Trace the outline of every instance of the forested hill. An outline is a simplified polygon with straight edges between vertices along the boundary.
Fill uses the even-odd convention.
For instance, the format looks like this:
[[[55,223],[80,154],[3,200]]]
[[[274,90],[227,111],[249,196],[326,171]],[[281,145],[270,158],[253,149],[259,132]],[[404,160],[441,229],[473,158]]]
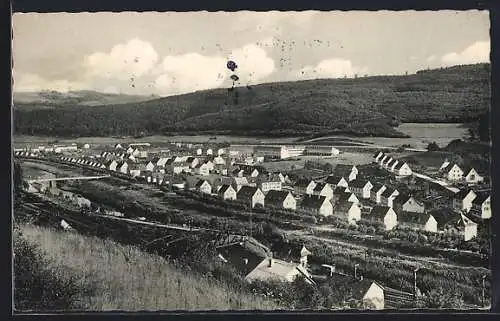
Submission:
[[[15,92],[13,95],[14,104],[20,109],[26,109],[30,110],[40,108],[54,108],[58,106],[68,107],[91,106],[131,103],[150,100],[159,98],[156,96],[120,94],[104,93],[88,90],[82,90],[80,91],[74,91],[64,92],[51,91],[29,92]]]
[[[15,134],[26,134],[69,136],[122,135],[140,135],[174,133],[202,133],[263,134],[271,135],[296,133],[307,134],[338,132],[362,135],[397,136],[398,132],[391,127],[398,122],[463,122],[475,119],[489,109],[490,99],[490,64],[477,64],[422,71],[406,76],[382,76],[351,79],[328,79],[264,84],[250,87],[238,87],[232,90],[226,88],[203,91],[130,104],[99,106],[88,108],[61,107],[30,110],[23,108],[14,108]]]

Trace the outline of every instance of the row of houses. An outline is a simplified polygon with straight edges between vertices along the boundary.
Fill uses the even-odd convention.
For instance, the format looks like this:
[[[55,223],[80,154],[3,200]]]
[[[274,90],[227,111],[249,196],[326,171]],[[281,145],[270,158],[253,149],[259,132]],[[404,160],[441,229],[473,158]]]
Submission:
[[[333,157],[340,154],[340,151],[336,148],[332,146],[316,145],[259,145],[250,146],[246,145],[231,145],[230,150],[230,155],[234,156],[243,155],[248,156],[253,155],[267,159],[285,159],[292,158],[304,155]]]
[[[484,177],[477,172],[475,168],[471,167],[467,167],[461,168],[458,164],[450,162],[445,160],[438,170],[438,174],[442,177],[446,179],[451,182],[456,182],[463,181],[469,184],[475,184],[480,183],[484,181]]]
[[[409,165],[405,162],[394,158],[382,152],[377,152],[374,156],[374,161],[379,164],[382,168],[386,169],[391,172],[400,177],[406,177],[412,175],[412,170]]]

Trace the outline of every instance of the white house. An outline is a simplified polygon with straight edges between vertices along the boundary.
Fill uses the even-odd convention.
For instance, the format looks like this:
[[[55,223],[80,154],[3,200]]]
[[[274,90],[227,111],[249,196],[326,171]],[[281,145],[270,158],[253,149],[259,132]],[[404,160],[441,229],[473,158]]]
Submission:
[[[332,175],[328,177],[325,182],[329,184],[333,187],[348,187],[348,182],[344,177],[340,176],[334,176]]]
[[[379,222],[384,224],[386,230],[392,230],[398,223],[398,219],[397,215],[391,207],[378,205],[373,207],[369,214],[367,215],[367,219]]]
[[[208,176],[210,173],[210,168],[209,164],[203,163],[196,165],[195,170],[196,173],[203,176]]]
[[[318,183],[313,190],[313,195],[319,195],[324,196],[329,200],[331,200],[333,196],[333,190],[330,185],[331,184],[325,183]]]
[[[124,174],[127,174],[128,172],[128,163],[126,162],[124,162],[119,165],[119,171]]]
[[[400,226],[409,228],[415,230],[431,232],[436,233],[438,232],[438,224],[436,218],[430,213],[426,213],[406,212],[402,212],[398,213],[397,217],[398,219],[398,223]]]
[[[331,203],[325,196],[315,195],[305,195],[299,204],[299,209],[309,212],[316,215],[329,216],[333,214],[333,207]]]
[[[488,194],[482,193],[484,194],[480,194],[476,196],[472,202],[472,207],[471,211],[475,214],[482,219],[487,219],[491,218],[491,202],[490,195]]]
[[[253,208],[257,205],[264,206],[265,199],[265,195],[264,194],[258,187],[248,186],[242,186],[237,193],[237,200],[240,200],[248,204]]]
[[[473,168],[469,168],[464,170],[464,178],[466,183],[473,184],[479,183],[483,181],[484,181],[484,177],[483,177],[477,173],[477,171]]]
[[[392,206],[397,213],[405,212],[424,213],[425,211],[425,207],[421,202],[416,200],[414,197],[408,194],[399,194],[394,198]]]
[[[375,153],[373,157],[374,157],[374,162],[377,162],[378,163],[380,159],[384,156],[384,153],[380,151],[376,153]]]
[[[462,179],[464,174],[463,170],[456,164],[450,163],[445,162],[441,167],[439,171],[442,175],[444,177],[448,180],[451,181],[458,181]]]
[[[237,198],[236,190],[230,185],[226,184],[224,184],[219,187],[218,194],[222,199],[227,200],[236,200]]]
[[[117,171],[117,169],[118,163],[114,160],[112,161],[111,161],[107,164],[107,168],[112,171]]]
[[[313,193],[313,191],[316,185],[316,182],[312,180],[298,180],[294,185],[294,191],[298,194],[307,194],[312,195]]]
[[[339,176],[345,177],[350,181],[354,180],[357,176],[359,171],[355,165],[339,164],[337,164],[334,170],[334,175]]]
[[[405,162],[399,162],[394,168],[394,173],[399,176],[408,176],[412,175],[412,171],[408,164]]]
[[[292,194],[287,191],[271,190],[265,195],[265,201],[266,207],[273,207],[286,209],[295,210],[296,208],[296,201]]]
[[[392,159],[394,160],[387,165],[387,169],[392,172],[394,172],[396,168],[399,163],[399,160],[395,159]]]
[[[196,155],[202,155],[203,154],[203,150],[200,148],[199,147],[196,151]]]
[[[361,219],[361,210],[357,203],[349,202],[340,202],[335,206],[334,211],[334,215],[343,219],[347,220],[349,224],[354,224]]]
[[[395,198],[399,195],[399,191],[395,189],[391,188],[388,188],[382,193],[381,198],[381,203],[382,205],[386,205],[390,207],[393,207],[393,202]]]
[[[151,171],[153,171],[155,167],[155,163],[153,161],[149,161],[146,166],[146,170]]]
[[[369,199],[370,197],[370,192],[373,187],[373,186],[370,181],[358,179],[356,179],[349,182],[349,188],[358,198]]]
[[[226,161],[225,160],[223,157],[219,155],[220,156],[215,157],[214,160],[214,164],[217,165],[226,165]]]
[[[195,186],[196,190],[200,191],[201,193],[210,194],[212,193],[212,187],[210,183],[208,181],[204,180],[199,180]]]
[[[381,203],[382,199],[382,193],[388,188],[384,185],[379,183],[374,183],[374,186],[371,188],[370,193],[370,199],[374,202],[378,204]]]
[[[453,208],[457,211],[464,211],[469,212],[472,207],[472,203],[475,198],[476,198],[477,194],[472,190],[464,189],[454,194],[452,204],[453,204]]]

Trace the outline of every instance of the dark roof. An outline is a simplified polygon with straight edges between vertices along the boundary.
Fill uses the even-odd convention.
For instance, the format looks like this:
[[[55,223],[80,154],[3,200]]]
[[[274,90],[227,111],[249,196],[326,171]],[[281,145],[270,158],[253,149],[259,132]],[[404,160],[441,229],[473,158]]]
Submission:
[[[200,180],[196,183],[195,187],[198,188],[202,186],[204,182],[206,182],[210,184],[208,181],[204,180]]]
[[[410,200],[411,196],[412,195],[406,194],[399,194],[394,200],[395,203],[404,204],[409,200]]]
[[[188,163],[192,163],[196,158],[192,156],[191,156],[187,158],[186,161]]]
[[[470,189],[463,189],[458,192],[454,194],[453,198],[456,199],[462,199],[466,197],[472,190]]]
[[[221,186],[218,192],[220,194],[221,194],[225,193],[231,186],[232,185],[225,184],[221,185]]]
[[[347,202],[352,195],[354,195],[356,197],[354,194],[355,193],[347,192],[343,192],[345,193],[341,194],[338,200],[338,202]]]
[[[315,186],[314,191],[319,192],[323,190],[323,188],[328,184],[323,183],[319,183]]]
[[[305,247],[305,251],[310,253],[304,245],[303,243],[286,240],[284,242],[280,242],[274,243],[271,249],[273,253],[273,257],[286,261],[291,261],[295,262],[299,261],[302,256],[302,251]]]
[[[305,195],[300,204],[301,207],[319,209],[323,204],[326,200],[326,196],[312,195]]]
[[[422,213],[406,212],[402,212],[397,215],[398,217],[398,222],[417,224],[421,225],[425,225],[430,218],[431,214],[429,213]]]
[[[219,253],[244,276],[248,274],[253,270],[261,263],[265,256],[260,253],[251,249],[247,248],[243,245],[238,244],[234,244],[229,246],[217,249]],[[246,258],[248,261],[244,262]]]
[[[377,151],[373,156],[374,158],[378,156],[379,154],[384,155],[384,153],[380,151]]]
[[[374,282],[384,290],[383,286],[372,280],[366,279],[360,280],[356,280],[353,276],[335,273],[330,277],[330,279],[336,287],[337,294],[341,300],[345,300],[354,299],[359,301],[363,299],[364,296]]]
[[[400,162],[398,161],[400,160],[394,159],[392,159],[388,164],[387,162],[387,166],[391,167]]]
[[[152,158],[151,162],[155,164],[161,159],[159,157],[155,157],[153,158]]]
[[[375,205],[370,212],[369,217],[375,219],[383,219],[387,213],[391,208],[387,206],[385,206]]]
[[[304,178],[297,180],[294,185],[297,186],[306,187],[311,183],[312,179],[307,179]]]
[[[490,197],[489,193],[484,193],[484,192],[482,193],[476,193],[477,195],[472,202],[474,204],[478,205],[482,205],[487,198]]]
[[[237,198],[245,198],[250,199],[255,194],[258,189],[257,187],[247,186],[242,186],[240,190],[237,193]]]
[[[349,184],[350,187],[360,188],[364,188],[369,181],[360,179],[357,179],[350,181]]]
[[[348,189],[346,188],[348,187],[338,186],[334,189],[333,194],[336,195],[342,195],[346,193],[350,193],[345,191]]]
[[[347,181],[343,176],[339,175],[329,175],[325,181],[325,182],[331,184],[337,184],[343,179]]]
[[[441,209],[436,209],[429,212],[429,214],[433,216],[436,220],[438,224],[438,229],[442,229],[448,225],[450,225],[456,227],[459,225],[462,220],[461,218],[461,214],[450,208],[439,208]]]
[[[283,203],[283,202],[287,197],[287,196],[291,193],[287,191],[271,190],[270,190],[265,197],[265,202],[268,203]]]
[[[383,187],[386,185],[379,183],[374,183],[373,186],[372,191],[378,192],[376,191],[378,191]]]
[[[341,175],[345,174],[349,175],[353,169],[354,167],[354,165],[342,164],[338,164],[335,166],[334,173],[337,175]]]
[[[345,201],[339,201],[335,206],[334,211],[337,212],[346,212],[356,203]]]
[[[406,165],[406,162],[402,161],[404,162],[399,162],[396,166],[395,168],[396,170],[401,168],[405,163]]]

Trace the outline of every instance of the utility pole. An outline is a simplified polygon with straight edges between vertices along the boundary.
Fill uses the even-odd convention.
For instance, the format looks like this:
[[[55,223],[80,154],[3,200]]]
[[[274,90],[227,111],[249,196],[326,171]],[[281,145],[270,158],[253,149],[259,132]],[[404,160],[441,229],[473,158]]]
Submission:
[[[416,301],[417,295],[417,272],[419,269],[417,266],[414,270],[414,297]]]
[[[357,281],[357,268],[359,265],[360,264],[355,264],[354,267],[354,277]]]
[[[482,278],[482,305],[484,308],[485,304],[485,281],[486,275],[483,275]]]

